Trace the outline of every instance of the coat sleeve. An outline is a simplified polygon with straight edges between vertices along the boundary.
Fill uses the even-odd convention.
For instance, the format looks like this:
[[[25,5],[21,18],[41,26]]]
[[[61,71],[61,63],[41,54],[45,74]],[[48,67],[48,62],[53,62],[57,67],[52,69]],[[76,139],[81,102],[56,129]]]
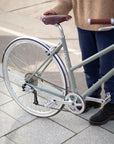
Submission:
[[[58,4],[52,9],[58,14],[63,15],[67,15],[72,8],[72,0],[58,0]]]

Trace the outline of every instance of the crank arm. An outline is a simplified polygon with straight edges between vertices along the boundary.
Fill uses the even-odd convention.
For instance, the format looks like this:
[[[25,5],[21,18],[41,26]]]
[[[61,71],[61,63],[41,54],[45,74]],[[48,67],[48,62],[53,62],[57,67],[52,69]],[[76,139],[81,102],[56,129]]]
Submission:
[[[86,96],[85,101],[89,101],[101,103],[103,105],[107,104],[111,99],[111,97],[110,93],[108,93],[104,96],[105,97],[100,99],[100,98],[87,97]]]
[[[52,99],[51,100],[47,100],[47,101],[44,105],[44,106],[49,108],[53,106],[58,104],[62,104],[66,105],[73,104],[73,102],[71,101],[63,101]]]
[[[99,98],[95,98],[87,96],[85,99],[85,101],[91,101],[94,102],[101,103],[105,100]]]
[[[55,100],[56,102],[57,103],[66,105],[73,104],[73,101],[65,101]]]
[[[58,101],[57,99],[57,103],[63,104],[66,105],[74,105],[74,103],[75,102],[68,100],[70,101]],[[81,106],[81,104],[80,103],[76,103],[75,105],[77,106]]]

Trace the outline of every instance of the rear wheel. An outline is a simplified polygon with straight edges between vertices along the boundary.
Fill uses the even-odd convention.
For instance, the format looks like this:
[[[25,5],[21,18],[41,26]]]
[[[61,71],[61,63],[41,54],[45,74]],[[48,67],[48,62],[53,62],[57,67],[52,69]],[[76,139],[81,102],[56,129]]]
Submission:
[[[51,102],[54,100],[64,101],[66,95],[68,90],[68,82],[67,73],[63,64],[60,58],[56,54],[50,59],[46,62],[44,66],[41,67],[42,63],[49,57],[50,53],[49,51],[50,47],[44,43],[39,40],[28,38],[19,38],[10,43],[6,50],[4,54],[3,61],[3,72],[6,85],[10,93],[16,101],[23,109],[32,114],[41,117],[48,117],[54,115],[58,112],[60,111],[63,106],[63,104]],[[39,66],[40,68],[36,74],[34,76],[34,72],[39,68]],[[54,94],[56,93],[57,95]]]

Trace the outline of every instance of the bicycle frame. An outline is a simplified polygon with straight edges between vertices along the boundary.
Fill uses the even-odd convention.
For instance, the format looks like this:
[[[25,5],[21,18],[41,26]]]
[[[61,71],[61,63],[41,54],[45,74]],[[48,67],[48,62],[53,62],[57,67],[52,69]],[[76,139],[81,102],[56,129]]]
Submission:
[[[68,68],[71,81],[73,87],[73,91],[76,92],[77,92],[77,89],[74,77],[73,71],[91,62],[100,57],[113,50],[114,50],[114,44],[101,51],[96,54],[95,54],[87,59],[83,61],[79,64],[72,67],[71,64],[69,55],[68,50],[66,43],[66,42],[65,38],[64,33],[61,26],[59,25],[56,26],[59,28],[61,36],[62,45],[64,49],[65,56],[66,62]],[[114,68],[113,68],[106,74],[97,82],[90,88],[83,93],[82,95],[84,98],[88,95],[89,95],[95,90],[103,83],[113,76],[114,74]]]
[[[47,63],[48,64],[44,67],[46,68],[51,61],[50,59],[52,58],[54,54],[58,53],[61,49],[63,46],[65,57],[65,59],[67,66],[70,78],[74,93],[78,93],[76,84],[73,72],[74,71],[79,68],[91,62],[100,57],[113,50],[114,50],[114,44],[101,51],[96,54],[95,54],[87,59],[86,59],[77,65],[73,66],[71,65],[71,61],[70,59],[68,50],[66,42],[64,33],[62,28],[60,24],[56,24],[56,25],[59,29],[61,37],[60,40],[61,38],[61,42],[58,46],[57,45],[55,49],[54,47],[54,51],[52,47],[50,51],[50,56],[48,56],[48,57],[42,64],[32,75],[28,80],[29,81],[32,77],[34,75],[39,71],[41,67]],[[82,96],[84,99],[87,95],[88,96],[94,91],[103,83],[105,82],[114,75],[114,68],[111,69],[111,70],[100,79],[91,87],[82,94]],[[62,98],[62,95],[57,94],[54,92],[47,90],[43,88],[43,89],[38,88],[34,86],[34,88],[42,90],[49,93],[53,94]]]

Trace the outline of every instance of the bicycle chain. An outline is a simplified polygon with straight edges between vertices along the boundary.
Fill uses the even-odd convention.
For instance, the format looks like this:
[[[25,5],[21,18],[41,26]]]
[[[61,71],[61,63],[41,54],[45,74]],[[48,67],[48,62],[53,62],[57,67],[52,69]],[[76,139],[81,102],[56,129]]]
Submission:
[[[63,109],[52,108],[54,107],[48,107],[51,109],[57,110],[60,111],[69,112],[71,111],[61,108]],[[47,108],[44,106],[44,105],[38,104],[39,106]],[[64,105],[64,104],[63,103],[63,105]]]

